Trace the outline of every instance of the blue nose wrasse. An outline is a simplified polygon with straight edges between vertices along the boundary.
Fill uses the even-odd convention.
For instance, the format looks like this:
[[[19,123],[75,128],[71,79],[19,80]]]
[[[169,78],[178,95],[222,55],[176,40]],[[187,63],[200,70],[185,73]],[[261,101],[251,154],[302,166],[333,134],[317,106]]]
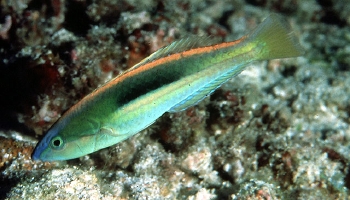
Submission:
[[[244,70],[247,64],[253,61],[302,56],[303,50],[290,30],[288,24],[280,19],[277,15],[272,14],[250,34],[235,41],[216,44],[210,44],[207,38],[188,38],[177,41],[155,52],[130,69],[105,84],[88,95],[62,115],[60,119],[52,126],[42,140],[38,143],[32,156],[33,160],[51,161],[60,160],[66,160],[80,157],[118,143],[129,138],[147,127],[166,112],[178,112],[196,104],[224,83]]]

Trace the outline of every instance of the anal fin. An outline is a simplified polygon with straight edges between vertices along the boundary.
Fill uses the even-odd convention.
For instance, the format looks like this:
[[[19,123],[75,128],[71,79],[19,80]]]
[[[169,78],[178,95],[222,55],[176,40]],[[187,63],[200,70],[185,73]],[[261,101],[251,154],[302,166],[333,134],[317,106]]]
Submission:
[[[208,83],[200,89],[195,92],[171,108],[168,112],[179,112],[184,110],[190,107],[195,105],[208,96],[224,83],[234,76],[238,74],[242,71],[244,67],[240,66],[235,66],[232,70],[228,72]]]

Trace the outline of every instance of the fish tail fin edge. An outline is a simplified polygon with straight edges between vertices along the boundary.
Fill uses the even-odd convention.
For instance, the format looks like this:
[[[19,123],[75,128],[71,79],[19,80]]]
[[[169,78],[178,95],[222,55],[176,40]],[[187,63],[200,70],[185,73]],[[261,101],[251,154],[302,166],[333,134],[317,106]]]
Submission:
[[[262,22],[263,23],[258,26],[253,33],[247,37],[254,43],[258,44],[258,45],[262,44],[263,46],[262,50],[259,53],[258,60],[274,59],[292,57],[296,57],[304,55],[304,50],[300,44],[298,40],[292,31],[288,23],[283,20],[276,14],[272,14]]]

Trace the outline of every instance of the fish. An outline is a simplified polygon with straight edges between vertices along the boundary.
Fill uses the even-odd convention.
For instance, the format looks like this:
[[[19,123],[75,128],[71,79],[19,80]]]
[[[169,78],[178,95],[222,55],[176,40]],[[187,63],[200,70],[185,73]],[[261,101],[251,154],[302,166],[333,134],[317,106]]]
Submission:
[[[276,14],[271,14],[249,34],[242,37],[238,40],[213,44],[207,37],[190,37],[182,39],[158,50],[128,70],[109,81],[89,94],[65,112],[50,128],[42,139],[37,145],[32,155],[32,160],[51,161],[67,160],[81,157],[126,140],[149,126],[165,113],[179,112],[195,105],[209,95],[224,83],[244,70],[249,62],[302,56],[304,51],[297,38],[293,33],[288,23]]]

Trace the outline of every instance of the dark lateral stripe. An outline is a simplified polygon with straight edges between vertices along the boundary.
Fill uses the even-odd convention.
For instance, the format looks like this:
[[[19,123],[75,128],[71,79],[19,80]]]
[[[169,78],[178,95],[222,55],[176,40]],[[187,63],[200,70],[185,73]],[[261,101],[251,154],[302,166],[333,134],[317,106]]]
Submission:
[[[122,89],[122,92],[117,92],[116,90],[117,96],[117,102],[118,106],[122,106],[127,104],[136,99],[144,95],[154,91],[164,86],[172,83],[179,80],[184,76],[183,71],[179,70],[179,67],[173,66],[166,67],[159,67],[150,69],[134,76],[135,77],[130,77],[121,82],[118,88]]]
[[[126,104],[142,95],[175,81],[181,78],[181,74],[177,74],[172,73],[175,72],[170,65],[181,65],[180,63],[185,64],[184,60],[193,56],[206,54],[215,51],[219,49],[230,47],[235,45],[243,41],[246,37],[242,37],[241,39],[235,41],[222,43],[210,46],[191,49],[187,51],[177,53],[161,58],[155,60],[149,63],[145,63],[144,65],[130,71],[112,80],[100,88],[91,93],[81,101],[70,109],[72,110],[77,109],[82,104],[93,101],[94,98],[104,93],[108,90],[112,91],[112,92],[117,99],[118,105],[119,106]],[[164,70],[171,70],[167,73],[163,73],[166,74],[161,76],[156,76],[156,74],[151,75],[147,78],[142,76],[155,69],[159,70],[159,68],[166,68]],[[154,76],[165,79],[163,80],[154,80],[153,77]],[[133,79],[141,79],[135,77],[140,77],[145,81]],[[123,85],[126,89],[118,86]],[[120,91],[113,91],[118,90]]]

